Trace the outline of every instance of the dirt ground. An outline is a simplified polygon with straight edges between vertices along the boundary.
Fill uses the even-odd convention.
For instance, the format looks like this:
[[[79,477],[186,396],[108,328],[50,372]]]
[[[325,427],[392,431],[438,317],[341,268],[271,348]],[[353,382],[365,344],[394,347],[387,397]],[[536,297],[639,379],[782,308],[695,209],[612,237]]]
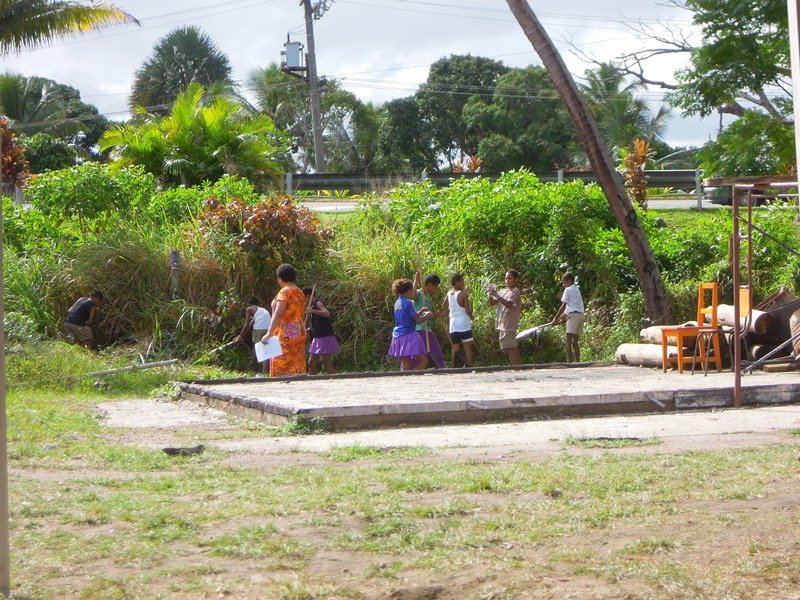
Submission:
[[[770,481],[760,496],[719,500],[693,499],[676,504],[668,514],[654,519],[612,521],[612,525],[576,535],[567,533],[553,540],[497,544],[473,548],[460,558],[460,564],[393,572],[394,565],[409,561],[402,553],[384,555],[336,549],[329,543],[336,534],[309,514],[272,519],[277,529],[303,544],[320,548],[301,571],[276,562],[210,556],[198,547],[185,547],[148,584],[155,598],[369,598],[393,600],[520,599],[778,598],[800,599],[800,467],[787,476]],[[325,451],[354,445],[386,448],[429,446],[433,452],[403,459],[410,465],[470,460],[500,465],[555,456],[596,456],[606,453],[658,455],[668,462],[678,453],[712,449],[762,447],[796,442],[786,431],[800,427],[800,405],[728,411],[414,428],[278,438],[263,434],[241,436],[241,423],[222,412],[188,403],[135,400],[99,404],[97,415],[110,429],[109,436],[120,443],[154,448],[199,443],[223,449],[222,464],[259,469],[273,469],[279,466],[319,466],[332,464]],[[110,578],[136,577],[137,569],[119,567],[110,560],[92,565],[92,572],[77,570],[48,581],[54,597],[93,598],[82,585],[97,571]],[[566,445],[573,438],[624,437],[658,440],[658,444],[609,450]],[[88,477],[129,477],[127,473],[66,471],[15,473],[17,477],[37,479],[48,485]],[[174,588],[174,574],[199,568],[199,584],[195,591]],[[491,514],[497,495],[478,493],[460,497],[478,506],[475,510]],[[434,490],[414,493],[421,504],[430,505],[453,500],[447,493]],[[548,501],[543,493],[518,495],[513,501],[522,504]],[[342,513],[338,529],[358,529],[355,518]],[[97,598],[128,598],[105,590]],[[225,526],[234,531],[244,523],[233,521]]]
[[[450,564],[409,567],[412,559],[402,551],[379,553],[343,549],[334,542],[343,531],[358,532],[365,524],[346,512],[338,514],[335,529],[325,523],[328,514],[285,515],[270,519],[278,533],[315,549],[301,570],[281,561],[213,556],[201,547],[184,545],[149,577],[145,595],[115,589],[112,580],[135,580],[143,571],[107,559],[95,560],[46,580],[46,595],[53,598],[236,598],[436,600],[563,599],[737,598],[800,599],[800,445],[796,447],[798,469],[769,481],[759,495],[712,500],[697,498],[681,501],[655,517],[611,520],[608,526],[542,540],[504,542],[502,536],[459,553]],[[200,444],[224,450],[220,464],[262,470],[296,466],[336,466],[326,452],[354,446],[392,448],[427,446],[431,452],[402,458],[402,466],[439,465],[453,461],[500,466],[561,456],[654,455],[666,466],[679,454],[700,450],[795,445],[788,431],[800,428],[800,406],[633,416],[409,428],[276,438],[261,430],[251,431],[225,413],[186,402],[134,400],[99,404],[96,415],[109,429],[108,437],[120,444],[156,448]],[[409,492],[409,500],[423,506],[443,506],[455,501],[470,503],[472,513],[488,517],[513,507],[549,502],[559,490],[505,496],[491,493],[457,494],[436,489]],[[150,477],[141,473],[77,470],[16,472],[11,474],[57,489],[78,479]],[[565,443],[576,438],[622,437],[657,440],[658,444],[612,449],[591,449]],[[117,533],[134,525],[77,523],[66,527],[73,536],[95,535],[112,526]],[[222,527],[231,532],[252,524],[234,518]],[[85,587],[100,572],[107,587]],[[366,458],[357,463],[366,466],[387,464]],[[187,572],[197,579],[196,588],[186,583]],[[651,497],[653,503],[663,506],[665,501]]]

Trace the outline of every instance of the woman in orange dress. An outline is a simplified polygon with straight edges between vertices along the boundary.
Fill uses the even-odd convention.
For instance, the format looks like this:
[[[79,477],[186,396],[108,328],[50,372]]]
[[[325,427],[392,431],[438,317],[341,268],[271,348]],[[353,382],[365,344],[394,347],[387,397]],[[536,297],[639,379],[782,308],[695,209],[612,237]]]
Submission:
[[[288,264],[281,264],[276,271],[277,280],[281,288],[279,292],[272,302],[272,320],[269,328],[262,340],[265,344],[268,338],[277,335],[279,339],[283,355],[272,358],[270,362],[270,375],[274,377],[279,376],[305,374],[307,370],[305,357],[306,339],[307,335],[304,323],[305,313],[305,297],[302,291],[296,284],[296,271],[294,267]]]

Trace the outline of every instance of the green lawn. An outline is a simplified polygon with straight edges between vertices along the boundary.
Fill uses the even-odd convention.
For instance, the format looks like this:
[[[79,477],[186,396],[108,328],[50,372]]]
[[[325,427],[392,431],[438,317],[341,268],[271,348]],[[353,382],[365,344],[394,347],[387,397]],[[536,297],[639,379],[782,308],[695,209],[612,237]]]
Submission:
[[[558,456],[531,459],[511,453],[498,459],[458,458],[422,447],[389,450],[353,445],[318,454],[233,455],[214,448],[215,434],[203,438],[210,450],[197,457],[175,458],[137,444],[137,432],[120,444],[124,430],[105,429],[94,416],[95,394],[12,392],[9,397],[10,428],[12,559],[15,598],[374,598],[396,591],[439,586],[452,594],[395,597],[529,598],[531,586],[544,590],[541,597],[676,598],[775,598],[800,585],[800,557],[797,553],[798,438],[787,435],[784,445],[713,452],[657,453],[658,439],[641,440],[648,452],[632,452],[639,443],[599,445],[606,451],[586,450],[577,439]],[[253,435],[252,425],[235,420],[232,434]],[[233,437],[227,430],[218,439]]]

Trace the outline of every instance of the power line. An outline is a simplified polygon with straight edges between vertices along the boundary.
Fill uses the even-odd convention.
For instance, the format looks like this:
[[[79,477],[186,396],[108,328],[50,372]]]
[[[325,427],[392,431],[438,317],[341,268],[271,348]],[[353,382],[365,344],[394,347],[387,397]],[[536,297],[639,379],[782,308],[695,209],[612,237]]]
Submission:
[[[108,38],[124,36],[146,31],[203,19],[240,10],[252,8],[276,1],[274,0],[259,0],[253,3],[243,6],[239,6],[190,18],[167,22],[125,31],[112,33],[102,33],[92,37],[84,37],[46,46],[21,50],[19,53],[27,53],[49,48],[63,47]],[[230,0],[229,2],[211,6],[221,6],[234,3],[248,2],[253,0]],[[191,9],[186,11],[182,11],[172,14],[180,14],[183,12],[193,12],[200,9]]]
[[[629,29],[631,21],[623,18],[578,16],[554,13],[545,13],[549,16],[542,21],[550,21],[550,25],[561,26],[568,26],[595,30],[600,29],[614,30]],[[421,14],[426,14],[466,19],[512,23],[517,22],[512,18],[497,18],[485,16],[448,12],[448,13],[386,5],[375,4],[354,0],[338,0],[346,4]],[[428,2],[424,4],[445,8],[456,7],[460,10],[486,10],[477,8]],[[572,23],[554,23],[552,19],[587,21],[586,25],[579,25]],[[608,22],[617,23],[617,26],[598,25],[597,20]],[[412,0],[404,0],[409,2]]]

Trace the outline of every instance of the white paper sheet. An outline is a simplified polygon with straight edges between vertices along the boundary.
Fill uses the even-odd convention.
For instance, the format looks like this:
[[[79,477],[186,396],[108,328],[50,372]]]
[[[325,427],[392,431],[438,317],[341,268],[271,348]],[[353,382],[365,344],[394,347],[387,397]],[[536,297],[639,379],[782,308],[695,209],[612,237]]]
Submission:
[[[257,359],[259,362],[263,362],[272,358],[282,355],[282,350],[278,336],[273,336],[267,339],[267,344],[264,344],[260,341],[255,344],[255,350]]]

